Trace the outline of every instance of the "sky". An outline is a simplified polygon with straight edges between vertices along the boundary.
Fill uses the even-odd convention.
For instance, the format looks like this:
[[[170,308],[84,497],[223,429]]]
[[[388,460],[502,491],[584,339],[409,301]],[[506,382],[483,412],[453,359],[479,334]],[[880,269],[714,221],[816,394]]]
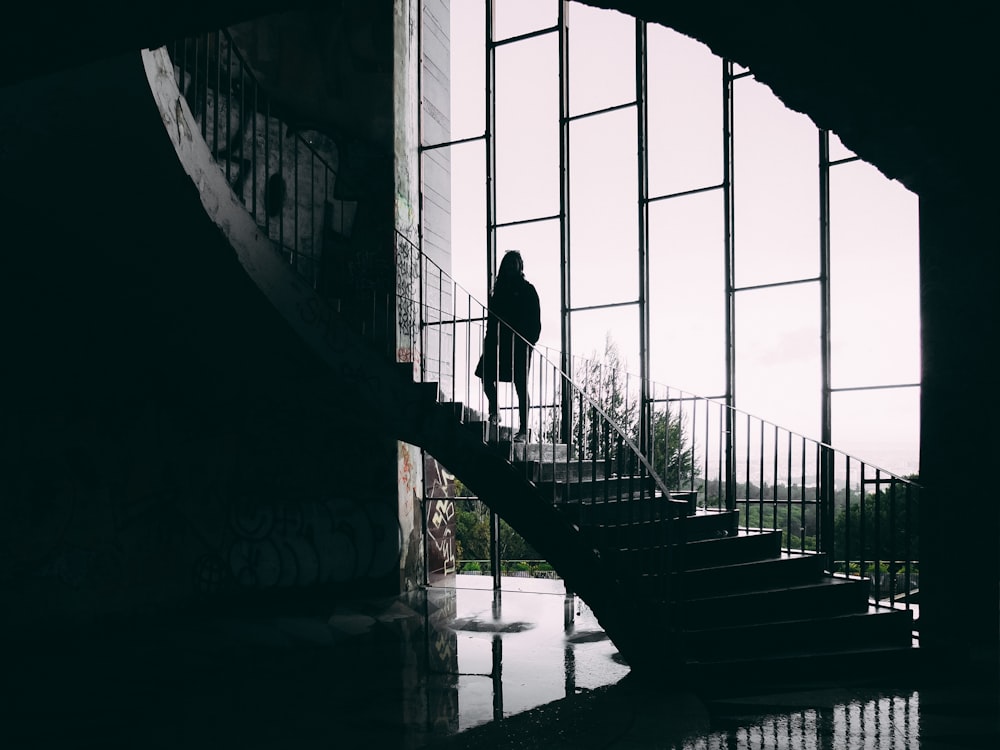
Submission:
[[[918,383],[919,347],[917,197],[864,161],[855,161],[831,167],[831,292],[832,384],[834,389]],[[734,83],[734,228],[737,288],[814,278],[819,272],[818,130],[807,116],[790,111],[752,74]],[[705,396],[724,393],[723,193],[716,190],[650,203],[651,369],[653,380]],[[570,234],[573,307],[633,301],[638,293],[635,107],[572,121],[570,133]],[[736,407],[815,439],[820,434],[820,286],[813,282],[736,293]],[[658,196],[722,183],[722,61],[700,43],[662,26],[649,26],[649,124],[650,196]],[[497,220],[503,222],[554,215],[559,211],[557,38],[550,34],[498,48],[496,62]],[[573,3],[569,11],[570,116],[634,100],[634,21],[629,16]],[[833,446],[899,474],[917,471],[919,388],[838,392],[833,397]],[[486,300],[485,157],[480,141],[452,147],[452,274],[478,300]],[[484,132],[484,15],[482,0],[451,0],[451,139],[479,136]],[[559,226],[555,220],[498,229],[497,250],[519,249],[542,301],[542,345],[559,346]],[[577,356],[601,352],[609,331],[632,371],[638,371],[638,308],[629,305],[572,314],[573,350]],[[556,23],[556,0],[497,0],[496,38],[505,38]],[[854,156],[831,133],[831,159]]]

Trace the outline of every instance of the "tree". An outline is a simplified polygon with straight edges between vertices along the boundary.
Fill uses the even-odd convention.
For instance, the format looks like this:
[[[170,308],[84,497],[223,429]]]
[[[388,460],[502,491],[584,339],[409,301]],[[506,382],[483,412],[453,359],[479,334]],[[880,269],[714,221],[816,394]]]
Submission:
[[[834,555],[837,560],[901,560],[908,555],[910,559],[919,559],[919,503],[916,495],[908,497],[906,484],[894,482],[878,492],[866,493],[862,502],[856,499],[848,508],[846,502],[841,498],[841,507],[834,520]],[[917,478],[912,476],[905,478],[916,482]]]
[[[694,448],[690,445],[683,420],[681,415],[671,412],[668,407],[662,411],[656,411],[652,417],[652,443],[653,467],[659,474],[669,488],[680,488],[685,486],[698,476],[700,472],[695,462]]]
[[[625,442],[625,437],[636,445],[640,445],[640,381],[627,373],[627,363],[621,356],[617,345],[608,331],[603,354],[599,357],[596,352],[574,372],[574,381],[583,393],[575,399],[571,432],[577,457],[584,459],[608,459],[619,473],[638,471],[638,466],[632,451]],[[650,418],[651,445],[645,456],[670,489],[686,486],[699,475],[694,449],[690,442],[684,418],[668,404],[657,404]],[[601,415],[602,411],[619,429],[613,429]]]

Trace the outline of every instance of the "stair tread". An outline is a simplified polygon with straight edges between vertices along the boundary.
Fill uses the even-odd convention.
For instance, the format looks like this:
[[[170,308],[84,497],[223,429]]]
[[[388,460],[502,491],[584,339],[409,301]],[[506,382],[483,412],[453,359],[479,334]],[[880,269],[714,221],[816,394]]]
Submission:
[[[877,608],[870,606],[867,611],[847,613],[814,617],[804,617],[766,622],[756,622],[743,625],[725,625],[705,627],[695,627],[684,630],[690,635],[709,636],[717,634],[719,639],[724,638],[729,634],[738,632],[742,634],[755,629],[764,629],[773,628],[777,623],[786,626],[801,625],[806,626],[820,621],[827,622],[841,623],[874,617],[902,619],[906,619],[913,623],[912,615],[909,610]]]
[[[712,571],[730,570],[736,572],[767,564],[774,564],[786,561],[815,560],[823,558],[823,554],[811,553],[787,552],[781,551],[777,557],[768,557],[755,560],[735,563],[724,563],[717,565],[710,565],[685,569],[685,574]]]
[[[751,665],[772,664],[792,662],[801,667],[801,660],[805,658],[826,658],[835,657],[840,660],[849,657],[868,657],[879,654],[890,654],[899,655],[918,652],[919,647],[911,644],[869,646],[831,647],[825,649],[821,643],[814,648],[804,649],[792,649],[786,652],[751,655],[718,659],[692,657],[684,660],[685,665],[725,666],[741,670],[740,675],[745,676]]]
[[[743,597],[749,598],[769,594],[784,594],[799,591],[806,591],[830,587],[869,587],[869,581],[860,579],[847,579],[830,576],[826,576],[821,580],[803,584],[786,585],[775,587],[770,587],[702,597],[692,597],[686,600],[687,603],[705,602],[721,600],[731,600]]]

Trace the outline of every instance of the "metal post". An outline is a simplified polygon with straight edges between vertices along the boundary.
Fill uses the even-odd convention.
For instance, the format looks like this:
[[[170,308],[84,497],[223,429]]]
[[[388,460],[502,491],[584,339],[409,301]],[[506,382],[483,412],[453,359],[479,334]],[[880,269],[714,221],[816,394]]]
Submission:
[[[829,131],[821,128],[818,132],[819,150],[819,259],[821,375],[821,468],[821,512],[818,516],[820,527],[817,531],[820,551],[828,553],[828,559],[833,560],[834,492],[834,456],[829,446],[832,442],[831,334],[830,239],[830,207],[829,184],[830,167],[829,150]]]
[[[640,403],[638,446],[642,455],[652,458],[651,420],[650,369],[650,325],[649,302],[650,289],[649,270],[649,240],[648,236],[649,214],[648,112],[647,101],[648,70],[647,53],[647,23],[636,18],[635,28],[636,106],[638,170],[638,258],[639,290],[638,301],[639,323],[639,349]]]
[[[501,587],[500,555],[499,548],[500,536],[499,517],[497,513],[491,509],[490,512],[490,558],[493,582],[493,589],[498,591]]]
[[[723,185],[724,207],[724,262],[725,284],[725,356],[726,378],[725,401],[726,408],[725,433],[726,510],[735,511],[735,491],[736,487],[734,446],[735,428],[733,413],[735,402],[735,265],[734,238],[733,133],[734,116],[733,111],[733,62],[723,59]]]
[[[559,121],[560,143],[559,159],[560,169],[560,250],[561,344],[561,365],[563,372],[572,375],[571,337],[570,230],[570,165],[570,155],[568,25],[569,0],[563,0],[559,5],[558,15],[559,91]],[[568,445],[571,441],[571,431],[573,403],[568,389],[562,388],[562,410],[561,440]]]
[[[496,49],[493,37],[495,14],[494,0],[486,0],[485,16],[486,54],[485,70],[486,78],[485,146],[486,156],[485,172],[486,186],[486,231],[487,237],[486,262],[487,290],[491,289],[497,260],[496,221],[496,187],[495,183],[496,155],[496,145],[495,141],[496,131]]]

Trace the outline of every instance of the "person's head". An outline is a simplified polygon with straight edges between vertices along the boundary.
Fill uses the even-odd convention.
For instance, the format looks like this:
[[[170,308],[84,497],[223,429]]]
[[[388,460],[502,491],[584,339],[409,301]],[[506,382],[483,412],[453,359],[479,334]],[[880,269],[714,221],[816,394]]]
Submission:
[[[498,280],[503,279],[519,278],[523,276],[523,260],[519,252],[515,250],[508,250],[501,260],[497,276]]]

